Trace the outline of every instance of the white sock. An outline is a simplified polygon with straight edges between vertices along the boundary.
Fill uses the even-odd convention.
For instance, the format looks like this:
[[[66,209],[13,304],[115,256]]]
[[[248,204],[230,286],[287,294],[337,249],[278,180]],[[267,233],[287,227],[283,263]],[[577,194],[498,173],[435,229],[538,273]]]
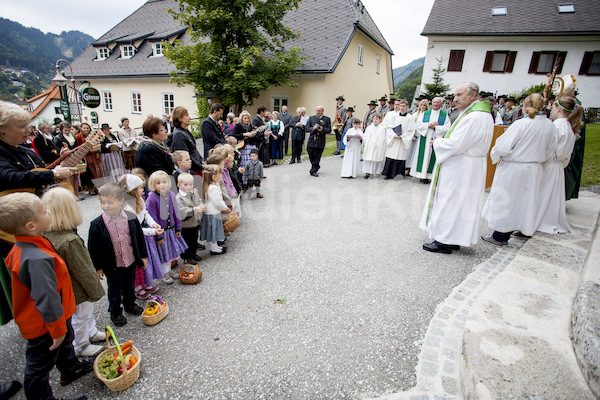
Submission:
[[[219,246],[218,246],[216,242],[209,242],[210,250],[210,251],[217,252],[221,252],[222,250],[223,249]]]

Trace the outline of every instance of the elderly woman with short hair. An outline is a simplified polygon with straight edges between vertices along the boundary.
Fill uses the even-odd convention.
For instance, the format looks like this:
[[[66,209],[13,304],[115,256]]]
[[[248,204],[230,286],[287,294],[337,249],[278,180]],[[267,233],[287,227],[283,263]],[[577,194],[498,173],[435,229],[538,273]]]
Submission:
[[[174,172],[174,167],[170,152],[164,143],[167,139],[168,135],[161,119],[153,117],[146,119],[142,126],[144,136],[141,143],[138,148],[135,155],[135,165],[145,171],[148,177],[157,170],[161,170],[170,175]]]

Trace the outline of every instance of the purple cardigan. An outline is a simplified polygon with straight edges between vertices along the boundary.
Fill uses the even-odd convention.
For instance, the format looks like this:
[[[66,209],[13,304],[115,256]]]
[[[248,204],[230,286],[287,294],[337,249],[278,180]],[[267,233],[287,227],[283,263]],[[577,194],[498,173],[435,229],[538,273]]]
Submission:
[[[168,213],[167,210],[167,205],[163,198],[155,192],[150,192],[146,201],[146,209],[155,221],[164,229],[175,228],[176,232],[181,232],[181,220],[175,194],[169,190],[168,195]]]

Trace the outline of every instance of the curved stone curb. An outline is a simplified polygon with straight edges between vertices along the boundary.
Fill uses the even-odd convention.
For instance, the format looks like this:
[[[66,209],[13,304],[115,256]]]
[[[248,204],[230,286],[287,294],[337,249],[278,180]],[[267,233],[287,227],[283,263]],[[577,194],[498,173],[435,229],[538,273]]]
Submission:
[[[476,299],[495,277],[509,265],[526,241],[512,238],[509,246],[500,248],[491,258],[475,267],[474,271],[465,278],[437,308],[424,337],[417,367],[417,385],[409,391],[381,396],[377,400],[420,400],[463,399],[463,394],[460,376],[460,368],[463,338],[465,323],[471,307]]]

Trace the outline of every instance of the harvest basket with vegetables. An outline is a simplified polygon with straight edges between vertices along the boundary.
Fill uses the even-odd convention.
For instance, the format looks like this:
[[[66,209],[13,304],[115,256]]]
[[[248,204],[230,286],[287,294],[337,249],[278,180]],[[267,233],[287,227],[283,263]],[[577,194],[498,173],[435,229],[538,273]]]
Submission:
[[[187,264],[180,267],[179,277],[179,281],[184,284],[194,284],[198,282],[202,277],[202,273],[200,269],[196,266],[191,264]]]
[[[165,318],[168,314],[169,310],[167,302],[162,300],[160,296],[152,296],[147,301],[145,309],[142,315],[142,320],[144,324],[150,326],[155,325]]]
[[[93,365],[96,376],[112,391],[122,391],[133,385],[139,376],[141,359],[141,354],[137,348],[133,345],[131,340],[127,341],[121,346],[118,342],[111,327],[107,325],[106,330],[107,349],[97,356]],[[110,346],[110,338],[112,337],[115,346]]]

